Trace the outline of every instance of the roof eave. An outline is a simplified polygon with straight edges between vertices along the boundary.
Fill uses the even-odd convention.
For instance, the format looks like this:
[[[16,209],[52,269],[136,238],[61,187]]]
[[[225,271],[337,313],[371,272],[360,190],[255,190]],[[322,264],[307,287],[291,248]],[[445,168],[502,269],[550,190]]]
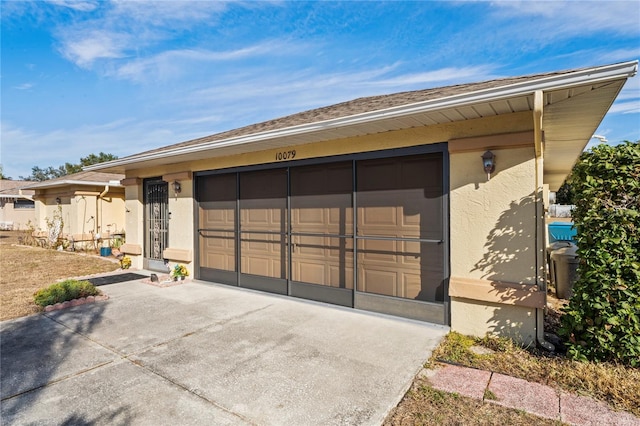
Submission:
[[[94,181],[64,180],[60,181],[50,182],[45,181],[41,183],[25,187],[25,189],[46,189],[58,187],[69,186],[73,185],[80,186],[100,186],[121,187],[123,186],[119,183],[112,182]]]
[[[589,68],[563,74],[541,77],[535,80],[513,83],[508,85],[461,94],[368,112],[268,131],[213,141],[190,146],[185,146],[144,154],[140,154],[85,167],[84,171],[93,171],[126,170],[128,166],[159,159],[205,151],[212,149],[257,142],[289,136],[297,136],[315,132],[331,130],[337,128],[364,124],[385,119],[398,118],[413,114],[430,112],[485,102],[491,102],[516,96],[521,96],[541,91],[564,89],[586,84],[594,84],[622,78],[629,78],[637,73],[638,60],[616,64]]]

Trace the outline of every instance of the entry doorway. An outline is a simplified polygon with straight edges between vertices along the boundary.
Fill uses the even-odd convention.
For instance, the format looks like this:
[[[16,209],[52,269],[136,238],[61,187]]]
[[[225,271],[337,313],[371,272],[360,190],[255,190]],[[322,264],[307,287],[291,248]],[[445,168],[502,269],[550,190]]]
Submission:
[[[164,260],[163,255],[164,250],[168,247],[169,229],[168,190],[168,183],[159,178],[153,178],[144,180],[145,227],[145,247],[144,268],[150,270],[163,272],[167,270]]]

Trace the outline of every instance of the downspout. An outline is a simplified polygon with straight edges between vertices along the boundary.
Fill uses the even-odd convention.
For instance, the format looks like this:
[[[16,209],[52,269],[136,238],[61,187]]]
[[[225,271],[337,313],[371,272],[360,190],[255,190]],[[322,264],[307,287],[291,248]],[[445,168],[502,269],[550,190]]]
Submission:
[[[543,124],[543,110],[544,98],[542,89],[534,92],[534,106],[533,110],[534,130],[535,164],[535,236],[535,256],[536,272],[535,274],[538,291],[544,292],[545,308],[546,304],[547,290],[545,277],[543,272],[545,257],[541,254],[544,249],[544,218],[543,181],[544,166]],[[545,340],[544,331],[544,317],[545,313],[544,308],[536,308],[536,338],[538,345],[549,351],[555,351],[554,345]]]
[[[96,222],[96,226],[100,228],[100,235],[102,232],[102,215],[101,213],[102,203],[99,201],[103,199],[103,198],[108,192],[110,188],[110,185],[106,184],[104,189],[98,196],[96,200],[96,214],[97,218]]]

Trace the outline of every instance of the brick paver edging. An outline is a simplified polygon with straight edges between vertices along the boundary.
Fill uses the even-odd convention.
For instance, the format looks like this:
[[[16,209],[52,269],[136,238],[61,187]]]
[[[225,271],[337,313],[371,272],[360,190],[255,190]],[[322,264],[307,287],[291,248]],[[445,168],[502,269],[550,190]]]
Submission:
[[[79,306],[84,304],[91,303],[98,301],[104,301],[110,298],[106,295],[99,295],[97,296],[90,296],[63,302],[51,305],[47,305],[44,309],[45,312],[49,312],[64,309],[75,306]]]
[[[629,412],[612,410],[606,403],[587,397],[575,395],[548,386],[493,372],[454,365],[447,364],[442,367],[422,370],[420,376],[426,378],[434,389],[469,397],[488,403],[500,405],[525,411],[541,417],[560,421],[577,426],[595,426],[603,424],[621,426],[640,426],[640,419]]]

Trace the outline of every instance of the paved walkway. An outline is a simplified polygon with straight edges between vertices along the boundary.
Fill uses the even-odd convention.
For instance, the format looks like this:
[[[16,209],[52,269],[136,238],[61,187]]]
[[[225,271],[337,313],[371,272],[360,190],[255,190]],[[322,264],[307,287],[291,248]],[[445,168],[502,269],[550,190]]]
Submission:
[[[640,425],[640,419],[627,412],[617,412],[610,409],[606,404],[587,397],[578,396],[562,391],[558,391],[550,387],[497,373],[452,365],[447,365],[434,370],[423,370],[420,374],[428,379],[432,386],[436,389],[500,405],[525,411],[541,417],[557,420],[573,425],[598,426],[603,425],[636,426]]]

